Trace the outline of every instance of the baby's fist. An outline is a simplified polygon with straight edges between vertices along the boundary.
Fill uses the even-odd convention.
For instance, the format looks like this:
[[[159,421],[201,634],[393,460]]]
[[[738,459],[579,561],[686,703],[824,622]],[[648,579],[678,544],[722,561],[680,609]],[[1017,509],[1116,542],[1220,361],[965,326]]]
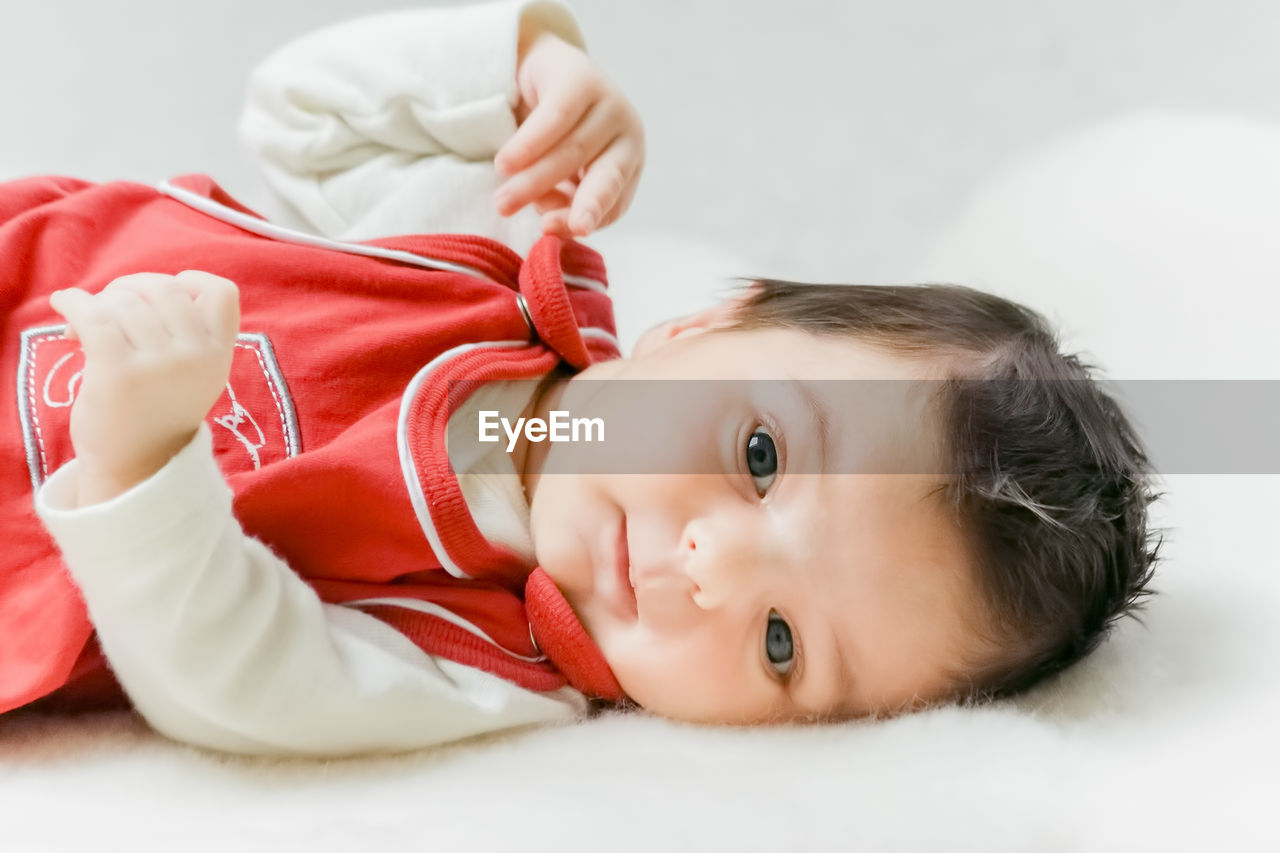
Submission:
[[[52,294],[49,304],[68,321],[70,337],[80,340],[86,364],[71,415],[71,438],[81,467],[79,501],[82,505],[109,499],[153,475],[190,441],[222,391],[229,375],[239,323],[238,290],[231,281],[205,272],[185,271],[175,276],[145,272],[116,279],[97,295],[73,288]]]

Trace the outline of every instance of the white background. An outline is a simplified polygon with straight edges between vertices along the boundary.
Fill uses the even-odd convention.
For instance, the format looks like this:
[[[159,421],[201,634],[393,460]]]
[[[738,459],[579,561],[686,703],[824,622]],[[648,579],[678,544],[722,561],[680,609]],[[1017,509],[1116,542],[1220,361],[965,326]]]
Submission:
[[[757,262],[760,274],[861,281],[902,278],[932,233],[957,212],[967,194],[994,166],[1072,130],[1143,107],[1224,110],[1280,119],[1280,4],[1264,0],[786,0],[577,0],[574,5],[593,52],[632,96],[647,121],[650,155],[647,176],[628,225],[634,230],[666,232],[711,242]],[[207,171],[231,190],[249,195],[254,176],[234,140],[233,125],[245,73],[259,58],[294,34],[350,16],[414,4],[384,0],[220,0],[205,3],[164,0],[1,0],[0,5],[0,173],[61,172],[92,178],[158,179],[189,171]]]

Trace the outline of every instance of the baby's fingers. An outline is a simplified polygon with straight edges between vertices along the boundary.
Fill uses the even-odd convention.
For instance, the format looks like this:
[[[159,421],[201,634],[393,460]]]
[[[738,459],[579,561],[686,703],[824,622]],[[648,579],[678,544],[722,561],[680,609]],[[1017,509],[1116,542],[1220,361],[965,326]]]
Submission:
[[[568,227],[569,208],[566,206],[543,213],[541,224],[543,233],[558,236],[564,239],[571,239],[575,236]]]
[[[49,299],[50,306],[68,322],[66,337],[71,340],[79,340],[87,356],[118,354],[131,348],[128,339],[112,315],[102,308],[96,297],[82,290],[73,288],[54,292]]]
[[[60,290],[50,294],[49,299],[50,307],[67,321],[67,327],[64,334],[66,339],[74,341],[80,339],[71,318],[79,316],[74,305],[79,298],[74,294],[78,293],[89,296],[82,291]]]
[[[192,298],[194,306],[209,333],[218,341],[229,342],[235,339],[239,329],[239,296],[237,286],[228,279],[205,272],[188,269],[175,276],[175,282],[185,288]]]
[[[573,196],[576,191],[576,184],[572,181],[562,181],[556,188],[535,199],[534,204],[539,214],[545,214],[550,211],[562,208],[568,209],[571,205]]]
[[[592,103],[584,90],[568,93],[560,93],[539,103],[531,112],[511,138],[499,149],[494,159],[495,168],[503,174],[512,175],[537,161],[577,125]]]
[[[567,223],[574,234],[585,235],[595,229],[611,223],[624,213],[634,192],[641,159],[633,153],[633,144],[623,136],[616,141],[592,163],[585,173],[574,197]]]
[[[584,168],[608,148],[616,135],[608,124],[607,115],[593,109],[575,128],[540,159],[505,182],[494,195],[500,214],[509,215],[540,198],[560,186],[563,182],[576,180]]]

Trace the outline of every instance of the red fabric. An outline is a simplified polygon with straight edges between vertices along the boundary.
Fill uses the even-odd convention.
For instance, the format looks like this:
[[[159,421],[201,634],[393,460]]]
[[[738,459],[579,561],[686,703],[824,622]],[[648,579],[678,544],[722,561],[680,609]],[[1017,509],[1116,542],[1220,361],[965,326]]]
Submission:
[[[587,695],[614,702],[621,701],[626,696],[600,650],[590,639],[568,603],[549,577],[540,567],[528,575],[526,590],[526,607],[533,635],[539,647],[557,666],[571,684]]]
[[[438,617],[402,608],[377,606],[362,608],[387,622],[424,649],[449,649],[448,658],[460,663],[487,671],[533,690],[548,691],[563,687],[567,682],[566,677],[547,659],[536,662],[521,660],[508,654],[496,653],[492,644]],[[513,647],[503,646],[525,657],[533,657],[538,654],[529,640],[529,633],[526,627],[523,645]]]
[[[97,291],[121,274],[202,269],[239,283],[243,334],[235,356],[229,389],[209,415],[219,464],[235,494],[235,513],[248,533],[264,541],[329,602],[391,596],[429,600],[458,613],[515,653],[532,652],[522,598],[529,570],[516,556],[484,540],[467,511],[443,448],[449,408],[486,381],[545,376],[562,358],[575,367],[618,354],[609,343],[583,341],[578,325],[614,331],[608,297],[564,284],[561,273],[604,280],[600,257],[584,246],[544,237],[525,261],[495,241],[464,235],[404,236],[369,242],[478,269],[493,280],[260,237],[181,204],[148,186],[122,182],[97,185],[65,178],[39,178],[0,185],[0,261],[6,274],[0,300],[5,347],[0,358],[0,399],[11,400],[0,419],[0,509],[7,538],[0,581],[0,712],[76,684],[105,683],[100,698],[112,692],[80,597],[32,509],[33,478],[39,483],[72,456],[66,428],[80,355],[58,330],[29,331],[62,324],[46,303],[51,291],[71,286]],[[426,651],[477,666],[537,690],[565,682],[546,667],[518,667],[499,649],[479,647],[449,630],[424,629],[420,619],[389,616],[381,607],[377,614],[410,635]],[[406,408],[410,455],[444,550],[472,580],[449,576],[433,552],[411,502],[397,447],[397,423]],[[530,333],[515,300],[517,286],[527,301],[541,341],[518,349],[479,347],[442,362],[408,399],[401,399],[422,367],[457,346],[492,341],[526,341]],[[243,212],[248,212],[205,176],[189,176],[174,183]],[[290,447],[292,401],[297,429]],[[30,419],[25,440],[20,411]]]

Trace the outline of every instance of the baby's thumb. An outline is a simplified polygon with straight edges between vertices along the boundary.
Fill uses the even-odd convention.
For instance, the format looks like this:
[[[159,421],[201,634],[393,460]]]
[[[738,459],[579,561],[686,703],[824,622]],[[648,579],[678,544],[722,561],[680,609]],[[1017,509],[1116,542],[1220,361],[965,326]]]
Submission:
[[[69,340],[78,340],[79,336],[75,327],[85,308],[94,298],[83,290],[72,288],[53,292],[49,298],[50,307],[67,321],[68,326],[65,332],[65,338]]]

